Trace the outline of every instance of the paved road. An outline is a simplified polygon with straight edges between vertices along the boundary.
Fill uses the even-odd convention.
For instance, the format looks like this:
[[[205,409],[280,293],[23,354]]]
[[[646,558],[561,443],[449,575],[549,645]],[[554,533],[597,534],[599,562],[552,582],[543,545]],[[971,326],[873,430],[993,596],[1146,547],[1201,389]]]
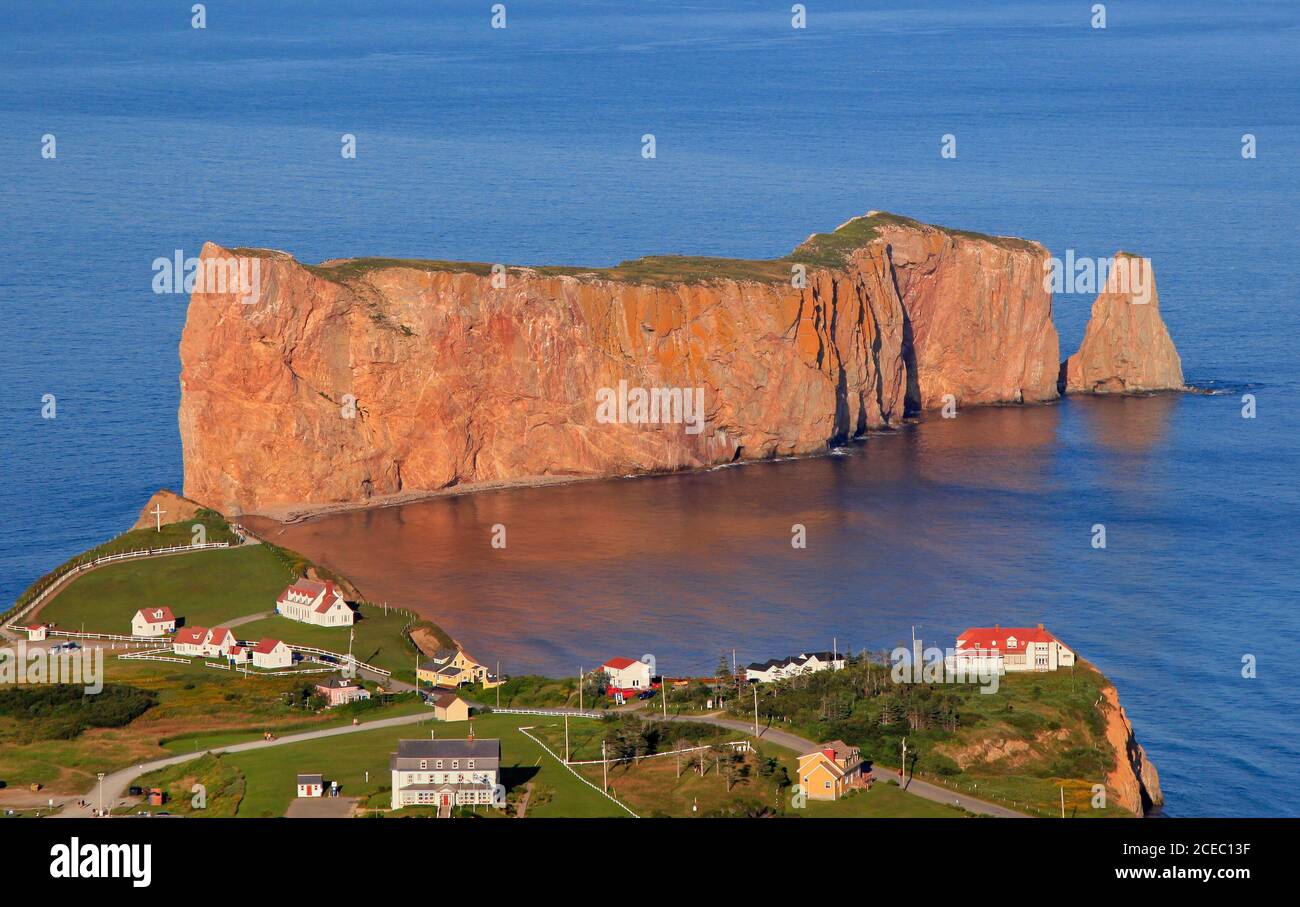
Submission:
[[[972,813],[1003,818],[1029,818],[1025,814],[1003,806],[958,793],[911,777],[904,787],[905,791],[931,801],[958,806]],[[769,727],[760,729],[759,738],[793,750],[799,753],[806,753],[816,748],[816,743],[785,731]],[[753,735],[754,724],[712,715],[698,716],[682,716],[681,720],[699,721]],[[877,781],[898,780],[898,770],[874,764],[872,774]],[[653,720],[674,720],[673,716],[666,719],[659,715],[645,714],[641,716]]]
[[[283,736],[270,741],[261,739],[152,761],[107,775],[102,784],[103,804],[110,809],[125,804],[123,797],[131,782],[143,774],[198,758],[205,752],[220,753],[236,753],[366,731],[417,723],[432,719],[432,711],[364,722],[359,724],[327,728]],[[85,817],[100,803],[100,787],[98,783],[80,798],[92,803],[92,810],[77,810],[75,797],[65,799],[65,808],[58,817]]]

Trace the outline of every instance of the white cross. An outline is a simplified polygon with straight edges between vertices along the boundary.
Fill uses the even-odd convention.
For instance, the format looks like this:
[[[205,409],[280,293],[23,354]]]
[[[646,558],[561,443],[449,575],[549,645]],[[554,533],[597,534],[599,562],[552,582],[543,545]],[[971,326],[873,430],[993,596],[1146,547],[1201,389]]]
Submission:
[[[157,531],[161,533],[161,515],[167,511],[161,510],[160,504],[156,503],[154,510],[150,512],[156,515]]]

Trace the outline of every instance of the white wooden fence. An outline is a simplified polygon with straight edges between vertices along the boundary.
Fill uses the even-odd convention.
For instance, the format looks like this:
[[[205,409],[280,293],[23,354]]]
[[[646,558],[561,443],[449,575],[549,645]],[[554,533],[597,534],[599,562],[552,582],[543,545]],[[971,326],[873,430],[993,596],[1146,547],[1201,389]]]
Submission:
[[[568,765],[597,765],[606,762],[617,764],[621,764],[629,762],[637,763],[643,760],[658,757],[676,755],[683,755],[713,748],[714,744],[708,744],[677,750],[669,750],[649,754],[620,757],[616,758],[589,760],[569,760]],[[716,744],[718,746],[727,746],[738,752],[753,752],[753,747],[747,739]]]
[[[334,663],[341,667],[350,662],[355,666],[386,677],[391,676],[391,671],[361,661],[355,657],[315,647],[298,645],[286,642],[285,644],[290,650],[303,654],[322,656],[327,656],[335,661],[325,663]],[[245,645],[255,645],[255,642],[241,642]]]
[[[522,727],[518,729],[540,746],[583,783],[594,790],[612,801],[634,818],[640,818],[633,810],[603,789],[595,785],[560,757],[543,742],[539,738],[528,732],[532,729]]]
[[[182,545],[153,549],[140,549],[101,556],[92,560],[75,564],[51,577],[34,598],[19,610],[10,615],[10,621],[16,623],[33,610],[41,605],[50,592],[58,588],[64,581],[80,573],[108,563],[123,560],[156,556],[187,551],[231,547],[229,542],[206,542],[201,544]],[[11,624],[10,629],[16,629]]]
[[[492,712],[498,714],[529,715],[552,717],[562,717],[566,716],[573,717],[599,719],[603,718],[608,714],[616,714],[611,712],[537,708],[501,708],[491,707]]]

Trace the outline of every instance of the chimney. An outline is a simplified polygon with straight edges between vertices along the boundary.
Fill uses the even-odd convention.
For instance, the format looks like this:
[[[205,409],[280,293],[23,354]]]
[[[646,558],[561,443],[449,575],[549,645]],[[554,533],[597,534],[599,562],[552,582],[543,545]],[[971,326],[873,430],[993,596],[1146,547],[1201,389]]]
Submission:
[[[1037,625],[1037,629],[1040,630],[1045,630],[1045,627],[1043,623],[1038,623]]]

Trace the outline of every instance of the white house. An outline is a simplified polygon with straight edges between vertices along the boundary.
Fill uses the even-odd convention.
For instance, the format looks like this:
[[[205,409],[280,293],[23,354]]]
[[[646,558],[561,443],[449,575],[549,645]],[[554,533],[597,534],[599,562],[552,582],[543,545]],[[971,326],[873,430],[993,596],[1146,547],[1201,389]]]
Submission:
[[[1033,628],[1015,627],[969,628],[957,637],[954,655],[945,660],[954,667],[965,666],[969,671],[983,665],[987,671],[1000,661],[1002,670],[996,673],[1030,671],[1054,671],[1061,667],[1072,667],[1075,663],[1075,653],[1040,624]]]
[[[291,667],[293,662],[292,651],[282,641],[270,638],[263,638],[252,650],[251,657],[253,666],[266,669],[277,669]]]
[[[323,776],[320,774],[297,774],[297,797],[319,797],[323,796]]]
[[[211,629],[198,626],[181,628],[173,638],[173,650],[177,655],[207,657],[225,657],[236,643],[233,633],[227,628],[220,627]]]
[[[203,655],[205,646],[208,636],[208,629],[200,626],[183,627],[176,633],[172,640],[173,652],[178,655],[191,657]]]
[[[391,805],[394,810],[411,805],[437,806],[441,809],[463,804],[484,804],[504,807],[504,797],[498,798],[495,793],[498,784],[501,753],[500,741],[496,739],[475,740],[472,736],[467,739],[398,740],[398,751],[390,756],[391,784]]]
[[[235,665],[239,665],[248,664],[251,660],[251,647],[238,644],[231,646],[227,653],[227,658],[230,664]]]
[[[46,639],[48,634],[48,629],[46,625],[42,624],[32,624],[25,627],[29,641],[42,641]]]
[[[351,626],[355,619],[354,613],[345,601],[333,582],[321,582],[305,579],[300,579],[283,590],[276,602],[276,612],[290,619],[319,626]]]
[[[169,607],[165,606],[158,606],[139,609],[132,618],[132,635],[143,637],[159,637],[176,630],[176,619]]]
[[[642,692],[651,688],[651,679],[650,666],[643,662],[621,657],[617,657],[609,660],[600,666],[600,670],[604,671],[608,678],[607,686],[610,692],[621,692],[625,694]]]
[[[752,663],[745,668],[745,678],[750,682],[770,682],[800,675],[828,670],[842,670],[845,665],[845,654],[822,650],[821,652],[807,652],[783,659],[773,659],[763,663]]]

